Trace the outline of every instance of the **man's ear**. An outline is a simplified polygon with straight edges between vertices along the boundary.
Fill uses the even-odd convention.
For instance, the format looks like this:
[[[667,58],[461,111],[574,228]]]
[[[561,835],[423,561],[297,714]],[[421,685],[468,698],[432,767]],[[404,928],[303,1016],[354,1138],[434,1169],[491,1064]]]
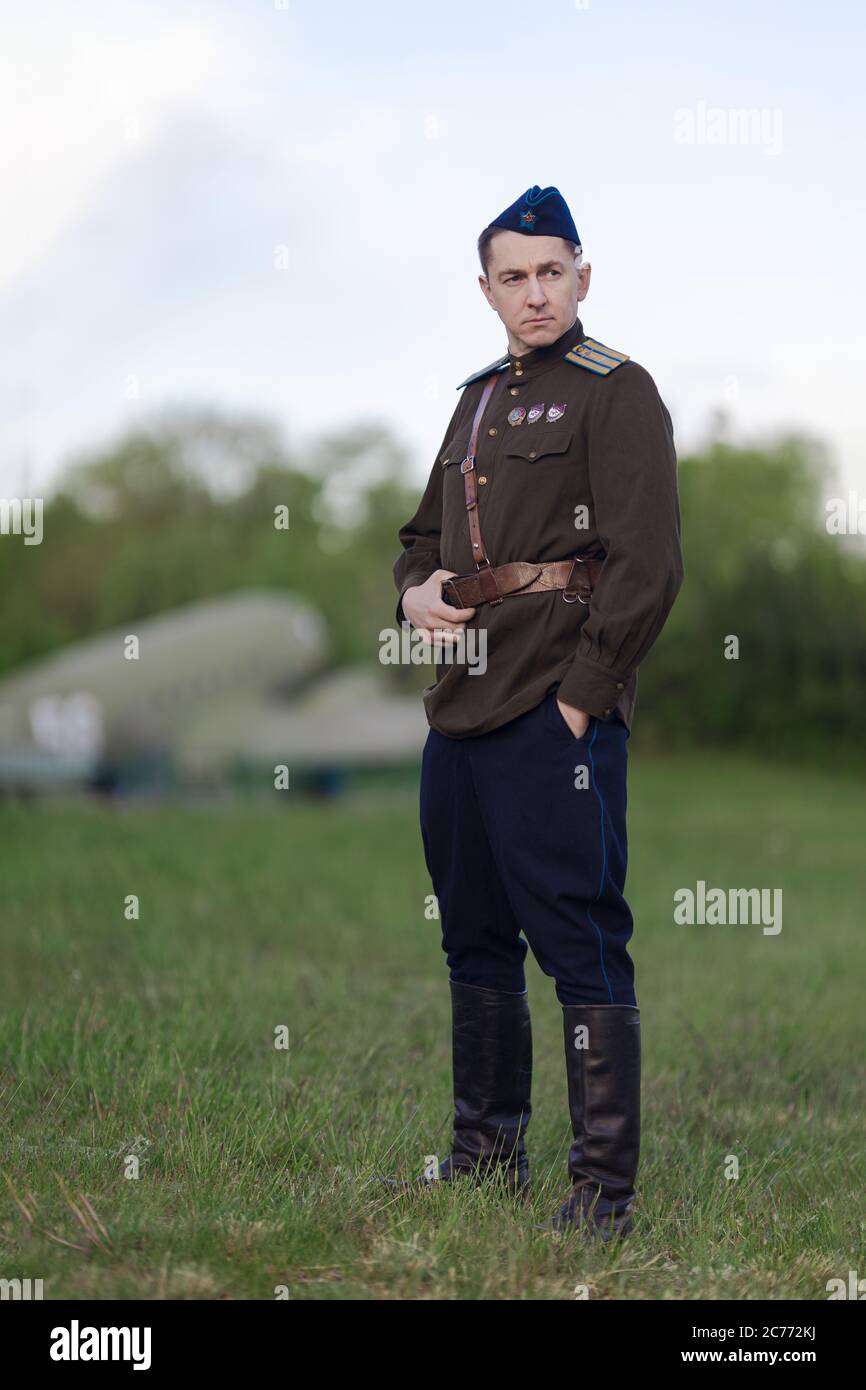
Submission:
[[[579,284],[578,293],[578,300],[581,301],[585,298],[588,292],[590,284],[592,267],[590,263],[586,262],[579,268],[578,273]]]
[[[478,277],[478,283],[487,301],[491,308],[495,308],[495,305],[491,297],[489,283],[485,275],[481,274]]]

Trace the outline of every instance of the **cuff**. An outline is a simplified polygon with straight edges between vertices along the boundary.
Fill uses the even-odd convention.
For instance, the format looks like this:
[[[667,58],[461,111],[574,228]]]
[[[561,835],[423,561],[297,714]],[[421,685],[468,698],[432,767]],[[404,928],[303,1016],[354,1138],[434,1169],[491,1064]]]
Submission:
[[[416,572],[405,579],[400,590],[400,597],[396,610],[396,621],[398,626],[409,620],[403,612],[402,597],[409,588],[423,584],[440,566],[436,564],[432,568]]]
[[[627,677],[607,670],[596,663],[576,657],[559,684],[557,696],[560,700],[598,718],[605,719],[611,715],[626,686]]]

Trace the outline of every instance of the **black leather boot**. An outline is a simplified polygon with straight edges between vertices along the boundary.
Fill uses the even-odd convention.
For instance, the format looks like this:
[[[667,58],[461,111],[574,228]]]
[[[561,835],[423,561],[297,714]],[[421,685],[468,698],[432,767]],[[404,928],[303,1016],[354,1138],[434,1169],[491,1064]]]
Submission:
[[[586,1235],[607,1241],[630,1232],[640,1145],[640,1012],[638,1007],[619,1005],[563,1005],[568,1098],[574,1141],[569,1151],[568,1169],[572,1182],[572,1193],[553,1218],[552,1228],[562,1230],[580,1226]]]
[[[531,1112],[532,1040],[527,991],[514,993],[451,982],[452,1018],[452,1055],[454,1114],[451,1152],[439,1164],[438,1178],[425,1174],[415,1180],[415,1185],[429,1186],[436,1181],[453,1181],[462,1176],[479,1182],[501,1173],[507,1190],[525,1200],[529,1194],[529,1167],[524,1138]],[[389,1182],[391,1186],[411,1185]]]

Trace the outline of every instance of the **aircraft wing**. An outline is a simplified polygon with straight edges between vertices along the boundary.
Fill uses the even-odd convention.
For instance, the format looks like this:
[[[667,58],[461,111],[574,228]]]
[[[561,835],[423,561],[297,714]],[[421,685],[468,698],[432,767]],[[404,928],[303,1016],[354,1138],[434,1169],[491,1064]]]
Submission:
[[[236,760],[301,768],[340,765],[380,765],[403,762],[420,756],[429,730],[420,695],[405,696],[392,694],[377,670],[351,668],[329,673],[290,702],[262,699],[226,704],[195,721],[180,733],[175,749],[176,763],[188,771],[200,771]]]

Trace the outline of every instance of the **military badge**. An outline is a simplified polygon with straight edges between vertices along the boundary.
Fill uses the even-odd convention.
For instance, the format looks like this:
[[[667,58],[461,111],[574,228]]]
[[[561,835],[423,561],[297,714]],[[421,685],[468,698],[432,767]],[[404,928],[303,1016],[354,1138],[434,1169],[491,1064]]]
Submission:
[[[545,408],[544,402],[530,406],[527,419],[530,424],[535,422],[543,415]]]
[[[525,407],[514,407],[509,413],[507,417],[509,425],[514,426],[520,425],[523,421],[527,413]]]
[[[559,419],[565,414],[566,408],[566,403],[553,403],[549,408],[545,419],[549,422],[553,422]]]

